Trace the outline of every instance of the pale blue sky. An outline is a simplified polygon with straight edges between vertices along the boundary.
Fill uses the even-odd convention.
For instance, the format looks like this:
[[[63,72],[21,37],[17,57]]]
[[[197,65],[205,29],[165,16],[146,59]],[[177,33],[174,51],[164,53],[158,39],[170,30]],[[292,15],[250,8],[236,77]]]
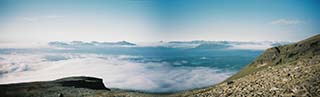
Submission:
[[[320,33],[320,28],[315,25],[320,25],[319,1],[315,0],[49,0],[0,0],[0,42],[36,42],[81,40],[84,41],[116,41],[125,40],[133,42],[183,40],[229,40],[252,41],[274,40],[295,41],[303,39]]]

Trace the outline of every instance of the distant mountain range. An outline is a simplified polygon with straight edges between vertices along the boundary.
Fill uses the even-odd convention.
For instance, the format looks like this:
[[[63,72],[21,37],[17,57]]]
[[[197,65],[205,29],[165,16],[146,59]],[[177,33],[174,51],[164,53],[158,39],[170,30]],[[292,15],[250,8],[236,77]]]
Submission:
[[[98,41],[86,42],[80,41],[64,42],[56,41],[47,43],[49,46],[60,47],[70,48],[79,47],[158,47],[177,48],[188,48],[207,49],[255,49],[262,50],[271,47],[288,44],[292,42],[284,41],[254,41],[250,42],[236,41],[211,41],[197,40],[195,41],[176,41],[162,42],[164,41],[149,43],[145,44],[137,43],[133,43],[125,41],[113,42],[96,42]]]
[[[95,41],[89,42],[78,41],[66,42],[55,41],[53,42],[49,42],[48,44],[49,46],[64,47],[86,47],[90,46],[88,47],[93,46],[110,46],[108,47],[113,46],[135,46],[136,44],[125,41],[113,42],[99,42]]]

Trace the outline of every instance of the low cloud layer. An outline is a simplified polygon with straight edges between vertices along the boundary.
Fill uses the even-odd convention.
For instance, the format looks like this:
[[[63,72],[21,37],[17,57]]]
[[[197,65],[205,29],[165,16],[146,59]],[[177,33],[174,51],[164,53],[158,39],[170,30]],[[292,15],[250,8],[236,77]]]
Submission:
[[[115,56],[91,54],[69,54],[67,53],[61,54],[43,53],[37,54],[0,54],[0,70],[1,74],[0,79],[1,84],[33,81],[52,80],[64,77],[73,76],[91,76],[103,78],[105,85],[110,88],[131,89],[152,92],[170,92],[189,89],[197,88],[212,85],[222,81],[234,73],[233,72],[223,71],[218,69],[206,67],[174,67],[164,63],[155,63],[151,62],[145,63],[139,63],[128,60],[127,59],[131,57],[139,57],[137,56]]]
[[[275,20],[271,22],[271,24],[280,25],[293,25],[305,23],[303,21],[294,19],[277,19],[279,20]]]

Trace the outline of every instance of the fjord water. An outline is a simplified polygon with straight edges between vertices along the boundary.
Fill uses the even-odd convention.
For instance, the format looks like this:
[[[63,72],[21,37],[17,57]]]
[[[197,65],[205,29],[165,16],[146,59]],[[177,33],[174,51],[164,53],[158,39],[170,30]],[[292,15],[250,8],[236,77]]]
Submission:
[[[154,47],[105,47],[101,48],[83,47],[78,48],[66,49],[1,49],[0,59],[1,69],[0,83],[12,83],[33,81],[50,80],[70,76],[93,76],[103,78],[107,87],[114,88],[137,90],[149,92],[172,92],[209,86],[220,82],[227,78],[238,71],[253,60],[260,54],[262,53],[262,50],[247,50],[225,49],[191,48]]]

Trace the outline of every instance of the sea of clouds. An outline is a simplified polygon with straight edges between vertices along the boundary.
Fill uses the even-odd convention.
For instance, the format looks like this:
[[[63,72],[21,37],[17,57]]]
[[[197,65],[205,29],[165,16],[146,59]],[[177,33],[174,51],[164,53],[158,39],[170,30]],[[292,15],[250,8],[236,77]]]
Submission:
[[[224,41],[189,41],[185,42],[181,41],[171,42],[157,42],[152,45],[148,44],[135,44],[124,41],[116,42],[90,42],[75,41],[71,42],[52,42],[45,44],[19,45],[16,44],[0,43],[0,84],[25,82],[54,80],[60,78],[74,76],[90,76],[103,78],[105,85],[110,88],[115,88],[137,90],[151,92],[172,92],[209,86],[220,82],[231,76],[236,71],[227,71],[211,67],[195,66],[197,67],[183,66],[180,65],[189,61],[183,60],[179,63],[170,64],[167,62],[153,62],[141,60],[139,61],[129,60],[135,58],[144,59],[144,56],[125,55],[127,54],[122,55],[98,54],[101,52],[87,53],[83,52],[91,52],[97,50],[107,51],[111,47],[119,47],[117,48],[112,48],[120,52],[118,48],[134,48],[132,49],[126,49],[121,51],[135,51],[141,47],[159,47],[191,49],[218,49],[232,50],[236,49],[255,50],[262,50],[270,47],[290,43],[288,42],[246,42]]]
[[[105,85],[110,88],[115,88],[137,90],[151,92],[171,92],[202,87],[209,86],[221,82],[230,76],[235,72],[227,71],[222,71],[218,69],[206,67],[174,67],[165,63],[152,63],[154,62],[141,63],[127,60],[131,58],[140,57],[142,56],[112,55],[86,54],[67,53],[11,53],[7,54],[0,54],[0,84],[15,83],[21,82],[40,81],[53,80],[64,77],[75,76],[90,76],[103,78]]]

